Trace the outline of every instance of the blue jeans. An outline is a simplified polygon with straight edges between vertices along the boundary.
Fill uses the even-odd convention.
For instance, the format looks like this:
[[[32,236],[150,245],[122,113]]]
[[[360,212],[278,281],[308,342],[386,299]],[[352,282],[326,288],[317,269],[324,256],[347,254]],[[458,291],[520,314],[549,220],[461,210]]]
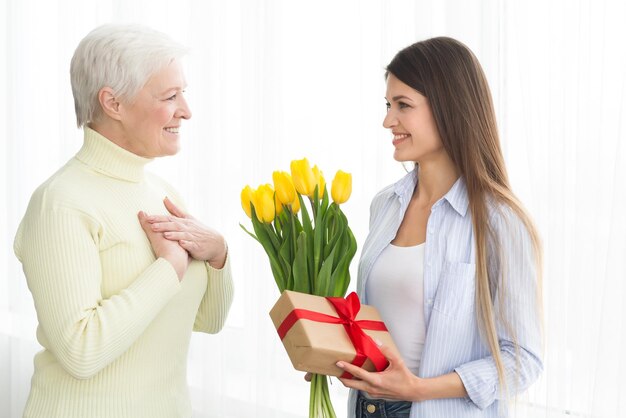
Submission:
[[[359,393],[357,398],[356,407],[356,418],[409,418],[412,403],[407,401],[389,401],[381,399],[370,399],[366,398]]]

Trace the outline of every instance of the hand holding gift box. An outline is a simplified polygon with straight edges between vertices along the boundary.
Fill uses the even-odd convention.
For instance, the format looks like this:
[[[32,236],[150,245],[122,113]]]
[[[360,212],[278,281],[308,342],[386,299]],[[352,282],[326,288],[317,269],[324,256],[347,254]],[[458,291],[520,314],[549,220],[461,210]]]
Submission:
[[[327,298],[285,290],[269,313],[295,369],[302,371],[323,375],[351,378],[353,377],[335,365],[338,360],[354,364],[369,371],[383,371],[389,364],[378,348],[376,340],[398,353],[392,339],[375,308],[367,305],[361,305],[357,295],[353,292],[346,298]]]

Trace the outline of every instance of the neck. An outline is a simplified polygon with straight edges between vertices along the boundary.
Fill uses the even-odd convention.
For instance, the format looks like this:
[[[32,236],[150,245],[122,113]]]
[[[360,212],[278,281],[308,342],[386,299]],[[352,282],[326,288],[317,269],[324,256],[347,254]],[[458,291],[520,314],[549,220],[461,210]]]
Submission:
[[[419,164],[418,171],[418,181],[414,196],[417,201],[426,206],[431,206],[448,192],[460,176],[459,171],[447,155],[442,161],[432,162],[426,162]]]
[[[122,128],[122,124],[114,120],[103,117],[103,119],[97,122],[90,123],[89,127],[118,146],[141,157],[148,158],[132,146],[132,141],[130,141]]]

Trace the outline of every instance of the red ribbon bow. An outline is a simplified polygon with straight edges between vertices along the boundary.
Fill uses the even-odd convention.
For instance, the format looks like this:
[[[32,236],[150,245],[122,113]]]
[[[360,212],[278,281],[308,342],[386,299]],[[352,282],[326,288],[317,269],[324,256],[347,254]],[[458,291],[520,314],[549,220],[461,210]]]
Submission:
[[[365,362],[368,357],[371,360],[376,370],[380,372],[386,368],[388,364],[387,360],[381,352],[377,345],[362,329],[373,330],[388,331],[382,321],[362,320],[355,320],[360,308],[360,302],[356,293],[352,292],[344,299],[340,297],[326,297],[336,310],[338,317],[336,317],[304,309],[295,309],[286,317],[277,330],[280,338],[283,339],[294,324],[300,319],[306,319],[318,322],[337,324],[342,324],[355,348],[356,355],[351,364],[361,367]],[[351,378],[353,377],[349,372],[345,372],[340,376],[343,378]]]

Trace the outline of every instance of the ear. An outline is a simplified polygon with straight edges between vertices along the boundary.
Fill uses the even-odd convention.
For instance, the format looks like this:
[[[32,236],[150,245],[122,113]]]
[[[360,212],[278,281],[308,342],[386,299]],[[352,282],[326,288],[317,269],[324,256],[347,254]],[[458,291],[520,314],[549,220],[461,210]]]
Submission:
[[[104,113],[110,117],[115,120],[121,120],[120,107],[120,103],[115,96],[113,90],[109,87],[103,87],[98,93],[98,99]]]

